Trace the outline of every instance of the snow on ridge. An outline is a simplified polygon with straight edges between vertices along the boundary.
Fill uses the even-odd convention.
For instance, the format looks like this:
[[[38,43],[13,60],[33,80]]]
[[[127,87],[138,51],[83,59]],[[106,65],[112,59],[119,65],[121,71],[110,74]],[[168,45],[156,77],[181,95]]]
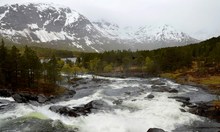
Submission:
[[[9,11],[10,10],[6,10],[4,13],[0,14],[0,20],[1,22],[2,18],[6,17],[5,16]]]
[[[179,42],[183,40],[183,39],[187,39],[190,37],[185,34],[185,33],[178,31],[174,28],[173,27],[166,24],[165,25],[159,26],[147,26],[141,27],[138,29],[140,30],[135,33],[135,38],[139,40],[140,41],[148,40],[149,41],[179,41]]]
[[[77,21],[80,15],[78,15],[80,14],[76,12],[71,10],[71,12],[70,13],[66,13],[66,21],[65,26],[66,26]]]
[[[178,31],[173,27],[169,25],[166,24],[162,25],[149,25],[140,27],[136,29],[137,28],[129,27],[118,27],[113,24],[100,20],[102,21],[94,22],[93,23],[94,27],[99,30],[103,35],[115,40],[115,39],[134,40],[141,43],[143,42],[147,42],[164,41],[164,42],[173,41],[181,42],[188,39],[191,39],[191,37],[180,31]]]
[[[98,20],[100,21],[93,22],[94,27],[98,30],[105,36],[107,36],[107,37],[115,40],[116,39],[134,39],[132,38],[133,30],[132,32],[133,28],[132,27],[126,28],[122,28],[117,25],[118,24],[113,24],[105,21],[103,20]]]

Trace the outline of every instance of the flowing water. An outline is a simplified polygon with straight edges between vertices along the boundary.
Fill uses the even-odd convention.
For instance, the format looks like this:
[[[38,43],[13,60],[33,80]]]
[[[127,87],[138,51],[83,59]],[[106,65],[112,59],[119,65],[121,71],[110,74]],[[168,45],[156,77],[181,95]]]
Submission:
[[[6,98],[0,97],[0,131],[68,131],[91,132],[145,132],[150,128],[161,128],[167,131],[218,131],[220,124],[202,117],[186,112],[181,112],[180,108],[188,111],[189,107],[183,107],[181,102],[178,102],[174,99],[167,97],[178,96],[190,97],[191,102],[209,101],[215,99],[217,96],[209,94],[200,88],[184,85],[177,84],[169,80],[160,78],[150,78],[146,79],[136,78],[123,78],[97,77],[97,79],[93,80],[91,75],[79,76],[84,79],[79,81],[79,86],[69,88],[77,91],[73,98],[66,100],[62,100],[56,103],[52,103],[36,106],[29,104],[19,104],[14,102],[12,98]],[[100,109],[94,111],[86,116],[74,117],[70,117],[58,114],[49,110],[50,106],[58,105],[72,107],[81,106],[95,100],[100,100],[105,102],[105,105],[98,108]],[[178,90],[178,93],[161,92],[155,91],[153,86],[162,87],[167,87]],[[154,95],[154,98],[146,98],[150,94]]]

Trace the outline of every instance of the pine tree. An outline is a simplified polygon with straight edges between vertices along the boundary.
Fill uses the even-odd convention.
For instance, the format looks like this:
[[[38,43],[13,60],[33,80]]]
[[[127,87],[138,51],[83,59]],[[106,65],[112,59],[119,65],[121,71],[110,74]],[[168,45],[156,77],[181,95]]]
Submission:
[[[25,49],[24,54],[22,56],[22,72],[23,78],[27,81],[28,87],[33,87],[35,83],[34,82],[38,80],[40,78],[42,65],[41,64],[39,59],[35,52],[33,50],[26,46]]]
[[[60,76],[61,66],[60,67],[58,61],[55,56],[54,54],[50,59],[48,63],[47,62],[46,67],[47,79],[50,83],[54,83],[54,84],[59,80]]]
[[[2,43],[0,47],[0,84],[5,85],[6,85],[7,81],[7,61],[8,53],[6,52],[8,52],[5,46],[4,40],[2,38]]]
[[[18,78],[19,68],[20,61],[21,57],[20,59],[21,56],[18,49],[14,46],[13,46],[10,51],[9,56],[9,65],[8,65],[10,72],[10,84],[11,82],[13,86],[17,86],[18,82]]]

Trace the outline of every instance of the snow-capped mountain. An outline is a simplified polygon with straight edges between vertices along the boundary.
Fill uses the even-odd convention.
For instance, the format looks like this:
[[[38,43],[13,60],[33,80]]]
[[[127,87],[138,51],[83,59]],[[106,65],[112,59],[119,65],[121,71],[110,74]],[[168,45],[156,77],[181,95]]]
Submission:
[[[91,22],[89,19],[77,12],[67,7],[63,7],[58,5],[50,4],[36,4],[31,3],[27,4],[19,4],[0,6],[0,35],[17,43],[43,43],[51,47],[55,47],[69,49],[76,49],[82,51],[93,51],[98,52],[106,50],[129,49],[153,49],[162,47],[186,44],[195,42],[196,40],[185,34],[181,32],[179,32],[167,25],[160,27],[155,27],[147,26],[136,29],[129,27],[122,28],[116,24],[114,24],[104,21]]]
[[[93,24],[99,31],[107,36],[112,39],[119,40],[123,40],[127,42],[128,44],[132,44],[132,48],[133,50],[138,49],[153,49],[165,47],[175,46],[179,46],[197,42],[199,41],[191,37],[185,33],[178,31],[171,26],[164,24],[165,25],[155,26],[143,26],[136,29],[131,27],[126,27],[122,28],[120,27],[116,24],[112,24],[107,22],[103,20],[102,20],[98,22],[93,22]]]
[[[5,37],[6,37],[15,42],[22,43],[38,42],[36,43],[44,42],[48,42],[54,45],[59,45],[62,47],[66,46],[69,47],[74,47],[77,49],[85,51],[96,51],[96,52],[104,50],[102,46],[106,40],[87,18],[75,11],[65,7],[60,7],[55,5],[41,4],[24,4],[20,5],[17,4],[13,5],[8,5],[0,7],[0,34]]]

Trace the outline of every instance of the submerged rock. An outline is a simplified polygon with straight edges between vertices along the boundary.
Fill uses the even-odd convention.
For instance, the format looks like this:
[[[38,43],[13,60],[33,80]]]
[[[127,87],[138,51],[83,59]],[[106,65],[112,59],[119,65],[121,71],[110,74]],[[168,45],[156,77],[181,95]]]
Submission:
[[[122,104],[123,100],[122,99],[118,99],[118,100],[113,101],[113,104],[120,105]]]
[[[11,120],[10,120],[3,124],[0,124],[0,130],[3,131],[8,131],[6,132],[12,131],[16,131],[29,132],[33,131],[38,132],[74,132],[74,130],[72,130],[64,125],[63,123],[57,120],[58,121],[48,120],[44,120],[36,118],[21,118],[23,117]]]
[[[166,132],[162,129],[158,128],[150,128],[150,130],[149,128],[147,132]]]

